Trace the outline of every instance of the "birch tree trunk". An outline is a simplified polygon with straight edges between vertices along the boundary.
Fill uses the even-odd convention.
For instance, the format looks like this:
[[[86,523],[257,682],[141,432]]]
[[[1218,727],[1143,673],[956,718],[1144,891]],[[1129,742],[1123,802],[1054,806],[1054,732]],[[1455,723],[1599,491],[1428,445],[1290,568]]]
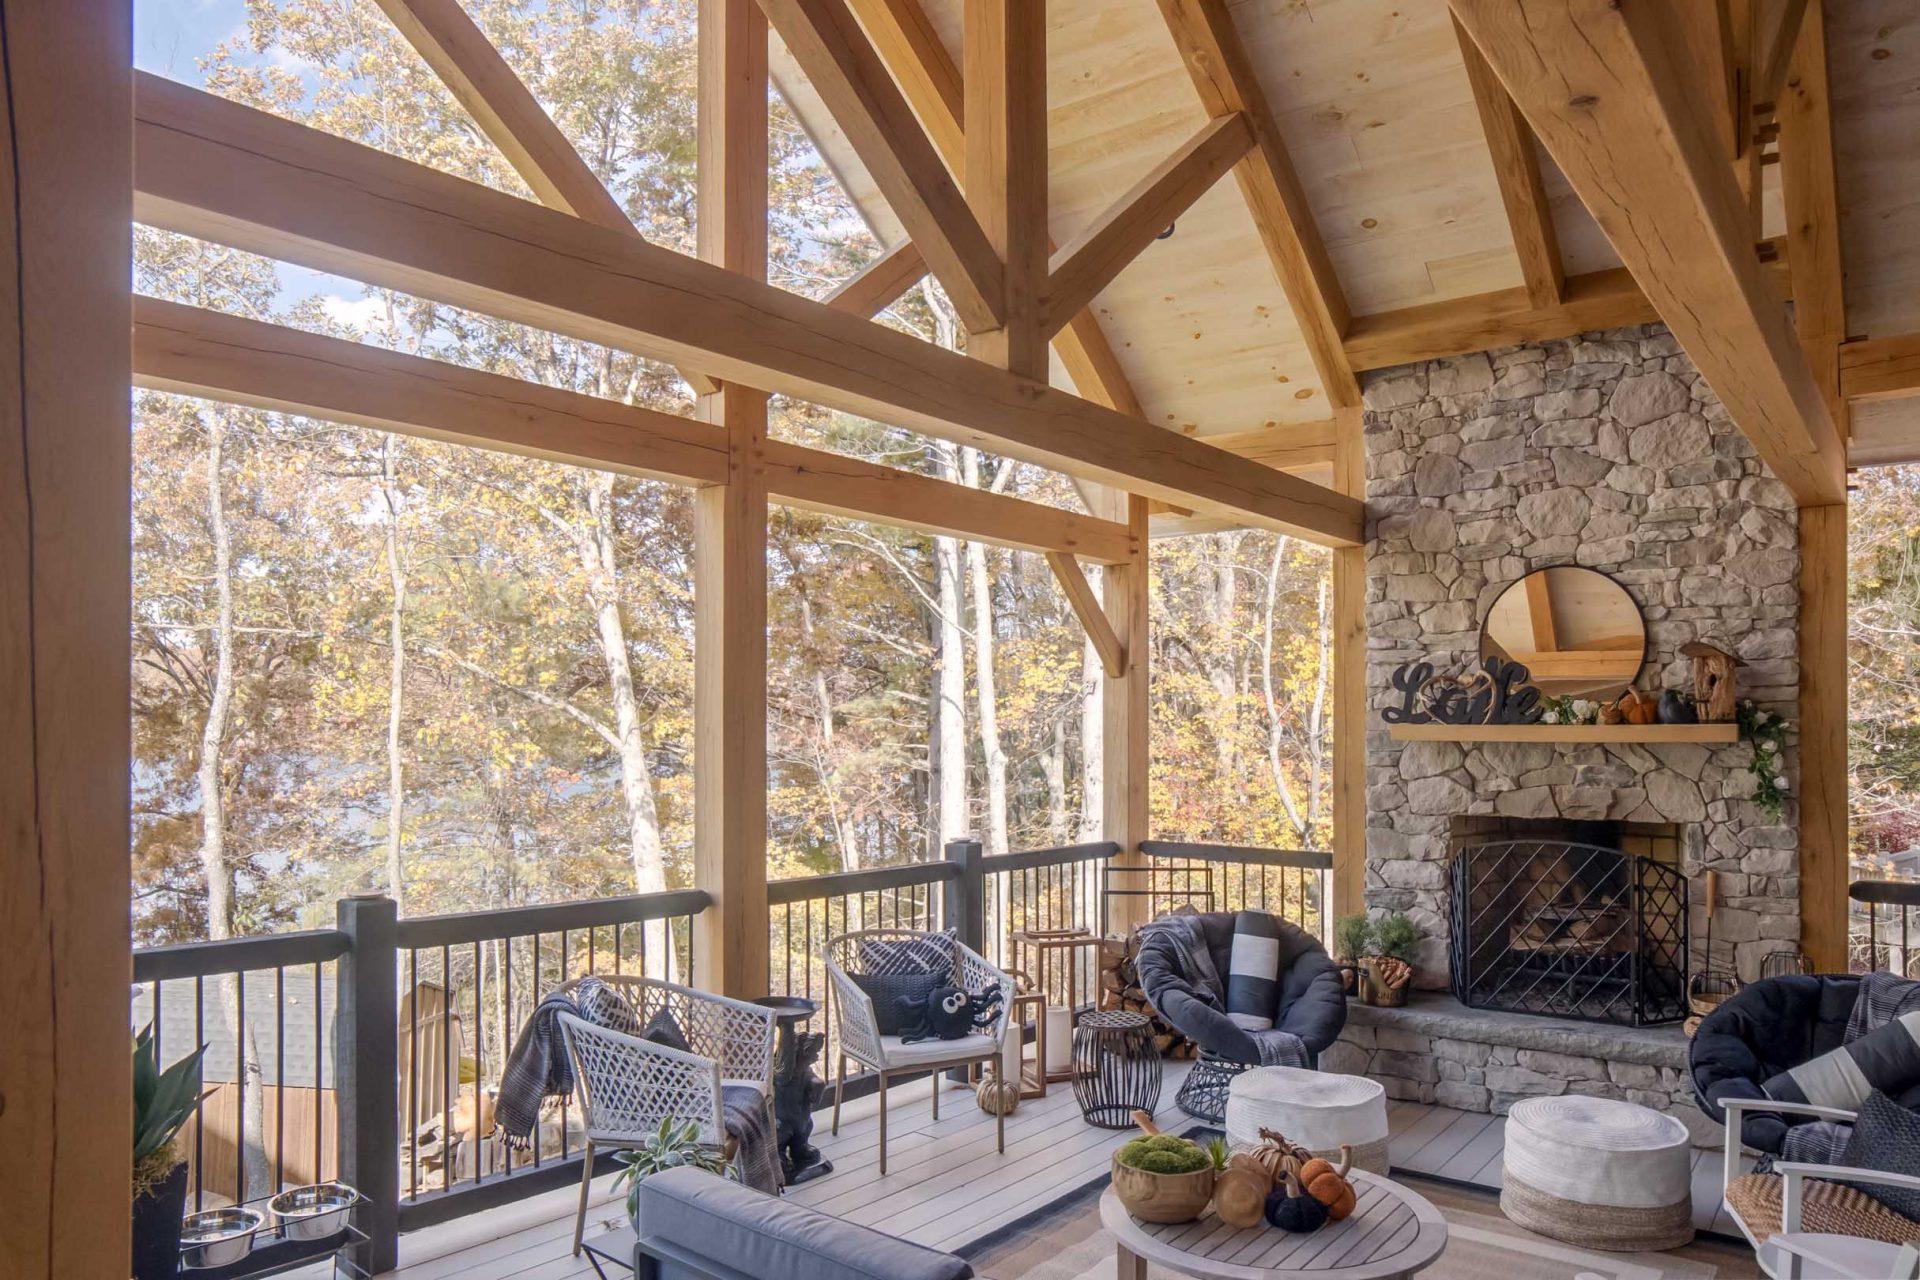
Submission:
[[[390,586],[389,635],[389,700],[386,748],[388,764],[388,795],[389,803],[386,862],[389,891],[399,913],[405,915],[403,845],[405,806],[402,725],[404,706],[405,651],[404,616],[408,583],[401,552],[400,519],[402,501],[399,482],[400,436],[389,434],[383,438],[381,488],[384,505],[385,554]]]
[[[978,728],[987,779],[987,822],[986,853],[996,855],[1009,852],[1008,790],[1007,763],[998,727],[995,658],[996,635],[992,585],[985,545],[971,540],[966,545],[973,623]],[[980,471],[978,450],[962,449],[962,483],[979,488]]]
[[[858,829],[844,802],[835,748],[835,709],[830,685],[816,647],[816,626],[812,602],[799,564],[790,553],[788,557],[799,597],[802,636],[819,727],[818,770],[819,780],[826,796],[839,852],[840,871],[857,871],[863,864]]]
[[[210,940],[232,938],[237,924],[234,891],[234,874],[227,846],[227,813],[224,786],[224,752],[232,709],[235,626],[231,537],[223,491],[226,433],[226,414],[218,408],[201,418],[207,432],[207,519],[214,564],[215,615],[211,638],[214,648],[206,717],[202,730],[197,776],[202,820],[201,862],[207,888],[207,929]],[[244,1024],[243,990],[237,974],[222,980],[225,1025],[239,1068],[243,1121],[237,1138],[241,1148],[240,1199],[252,1199],[267,1193],[269,1186],[264,1119],[264,1083],[253,1027]]]
[[[666,889],[664,849],[661,841],[656,798],[653,791],[619,599],[619,569],[612,514],[613,474],[594,470],[584,477],[589,522],[579,547],[609,683],[636,893],[659,893]],[[671,932],[665,920],[645,923],[646,976],[673,979],[677,971]]]
[[[945,842],[969,835],[967,785],[964,633],[960,622],[961,600],[961,550],[958,540],[947,537],[934,538],[938,638],[938,651],[935,694],[938,708],[936,752],[939,783],[935,821],[934,855],[938,857]]]

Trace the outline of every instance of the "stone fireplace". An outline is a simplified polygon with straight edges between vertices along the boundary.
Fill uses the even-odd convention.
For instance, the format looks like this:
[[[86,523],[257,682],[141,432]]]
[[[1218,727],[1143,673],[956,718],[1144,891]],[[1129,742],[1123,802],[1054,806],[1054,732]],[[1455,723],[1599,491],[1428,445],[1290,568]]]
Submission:
[[[1500,592],[1534,569],[1570,563],[1601,570],[1623,586],[1641,609],[1648,641],[1640,688],[1686,687],[1689,671],[1679,647],[1697,638],[1739,654],[1741,696],[1797,721],[1797,524],[1792,497],[1772,478],[1664,327],[1646,326],[1381,371],[1366,386],[1368,681],[1373,714],[1367,737],[1367,903],[1370,910],[1406,910],[1426,932],[1418,982],[1431,990],[1448,986],[1453,911],[1451,869],[1459,833],[1508,819],[1617,824],[1618,835],[1652,841],[1689,882],[1715,869],[1722,903],[1713,928],[1717,963],[1755,977],[1762,955],[1798,944],[1797,815],[1771,816],[1755,804],[1746,744],[1400,741],[1376,717],[1397,700],[1389,676],[1404,661],[1424,658],[1443,671],[1465,669],[1477,657],[1481,619]],[[1705,920],[1697,906],[1691,919],[1696,967]],[[1797,758],[1788,755],[1789,790],[1797,791]]]

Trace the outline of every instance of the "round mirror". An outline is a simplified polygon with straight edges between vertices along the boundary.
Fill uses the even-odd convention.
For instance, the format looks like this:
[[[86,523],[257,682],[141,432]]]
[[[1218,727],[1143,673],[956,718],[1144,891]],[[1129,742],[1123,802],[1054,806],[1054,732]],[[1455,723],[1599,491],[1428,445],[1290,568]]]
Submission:
[[[1522,664],[1545,698],[1573,696],[1608,701],[1631,686],[1643,663],[1647,643],[1643,619],[1635,601],[1620,584],[1599,571],[1577,566],[1557,566],[1534,571],[1507,588],[1490,608],[1483,627],[1480,647],[1481,657],[1496,656]]]

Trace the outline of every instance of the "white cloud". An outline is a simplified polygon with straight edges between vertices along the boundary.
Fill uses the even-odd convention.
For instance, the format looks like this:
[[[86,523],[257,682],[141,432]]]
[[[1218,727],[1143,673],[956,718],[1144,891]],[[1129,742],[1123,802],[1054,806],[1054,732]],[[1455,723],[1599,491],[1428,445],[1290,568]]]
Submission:
[[[336,294],[327,294],[322,299],[322,306],[329,319],[338,324],[363,331],[371,329],[385,322],[385,302],[377,297],[365,297],[351,298]]]

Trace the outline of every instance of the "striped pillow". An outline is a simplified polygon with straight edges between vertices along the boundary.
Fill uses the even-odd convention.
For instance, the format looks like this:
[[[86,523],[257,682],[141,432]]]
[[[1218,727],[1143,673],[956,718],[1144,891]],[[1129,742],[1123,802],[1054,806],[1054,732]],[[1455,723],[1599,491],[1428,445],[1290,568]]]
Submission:
[[[1275,917],[1266,912],[1242,911],[1236,914],[1226,981],[1227,1013],[1230,1020],[1245,1030],[1257,1031],[1273,1029],[1278,1001],[1278,982],[1281,952],[1279,927]]]
[[[1858,1039],[1768,1079],[1762,1087],[1768,1098],[1858,1111],[1875,1089],[1895,1096],[1920,1082],[1920,1009],[1902,1015]]]

